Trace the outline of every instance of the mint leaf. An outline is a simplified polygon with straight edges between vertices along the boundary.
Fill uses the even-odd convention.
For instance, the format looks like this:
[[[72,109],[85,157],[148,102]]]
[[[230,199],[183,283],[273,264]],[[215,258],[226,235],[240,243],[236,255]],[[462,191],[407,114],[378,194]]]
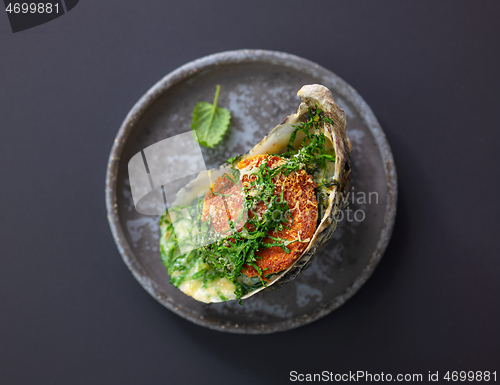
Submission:
[[[229,110],[217,106],[220,89],[220,85],[217,85],[213,104],[206,102],[201,102],[197,103],[193,110],[191,127],[196,133],[198,142],[202,145],[211,148],[220,142],[228,128],[231,117]]]

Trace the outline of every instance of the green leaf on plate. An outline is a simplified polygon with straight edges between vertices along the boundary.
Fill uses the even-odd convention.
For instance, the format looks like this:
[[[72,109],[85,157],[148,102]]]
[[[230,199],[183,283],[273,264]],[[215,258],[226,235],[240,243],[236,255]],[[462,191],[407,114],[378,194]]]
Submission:
[[[196,132],[197,139],[200,144],[211,148],[221,141],[229,126],[231,115],[228,109],[217,107],[217,105],[220,89],[220,85],[217,85],[213,104],[206,102],[201,102],[197,103],[193,111],[191,128]]]

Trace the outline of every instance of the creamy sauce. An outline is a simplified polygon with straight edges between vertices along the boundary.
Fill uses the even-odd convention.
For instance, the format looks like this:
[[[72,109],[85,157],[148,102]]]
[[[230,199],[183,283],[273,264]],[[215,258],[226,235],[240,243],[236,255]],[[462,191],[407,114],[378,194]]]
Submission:
[[[205,280],[206,274],[210,272],[211,268],[208,264],[203,262],[199,256],[195,255],[197,259],[194,263],[190,263],[189,254],[182,254],[174,241],[175,237],[170,238],[173,234],[166,232],[159,242],[165,251],[169,251],[173,246],[176,250],[174,256],[176,263],[187,268],[191,266],[187,272],[186,277],[178,287],[181,291],[199,301],[207,303],[214,302],[221,302],[236,299],[235,291],[237,286],[226,278],[218,277],[212,280]],[[190,236],[190,227],[188,221],[185,227],[179,223],[185,221],[182,220],[176,223],[180,225],[175,227],[175,234],[180,233],[181,238]],[[170,271],[171,278],[178,278],[186,271],[181,268],[178,270]],[[159,226],[165,231],[165,222]],[[200,277],[193,279],[197,272]]]
[[[234,283],[230,281],[226,278],[220,277],[208,282],[204,286],[203,282],[205,277],[201,277],[196,279],[191,279],[187,278],[178,286],[181,291],[197,300],[205,303],[216,302],[220,302],[237,299],[234,293],[236,288]],[[197,273],[198,268],[196,265],[189,271],[189,277]]]

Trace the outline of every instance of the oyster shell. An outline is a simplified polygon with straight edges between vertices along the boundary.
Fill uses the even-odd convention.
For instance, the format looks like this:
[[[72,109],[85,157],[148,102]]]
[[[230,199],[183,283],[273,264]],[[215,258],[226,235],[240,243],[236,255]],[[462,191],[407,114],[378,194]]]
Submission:
[[[332,120],[333,125],[326,123],[322,127],[324,135],[329,139],[336,157],[333,170],[328,168],[326,178],[338,182],[333,185],[328,195],[328,204],[322,216],[314,234],[302,256],[291,266],[276,277],[264,287],[258,289],[246,295],[243,299],[247,298],[264,289],[276,289],[291,281],[305,269],[309,266],[318,250],[334,233],[337,223],[336,215],[343,206],[345,196],[349,190],[350,174],[351,167],[348,142],[346,134],[346,121],[344,111],[336,104],[330,91],[324,86],[315,84],[303,86],[296,94],[303,100],[296,113],[286,117],[282,124],[277,126],[260,142],[243,157],[248,157],[268,153],[280,153],[281,149],[286,147],[294,130],[294,126],[300,124],[309,113],[309,109],[315,109],[320,108],[326,116]],[[297,135],[293,145],[296,149],[300,144],[304,135]]]
[[[277,126],[252,149],[241,157],[243,160],[266,154],[283,154],[291,144],[296,151],[307,141],[305,132],[297,131],[297,126],[308,120],[317,110],[321,110],[325,120],[319,123],[317,130],[326,137],[325,149],[335,155],[335,162],[327,162],[327,166],[314,174],[313,178],[320,187],[317,192],[319,209],[317,227],[306,248],[293,264],[284,270],[269,276],[265,285],[247,292],[241,299],[246,299],[263,290],[275,289],[289,282],[302,272],[312,261],[319,248],[332,236],[337,224],[337,214],[344,204],[349,185],[351,164],[350,164],[348,140],[346,136],[346,121],[344,112],[335,102],[330,91],[322,85],[314,84],[301,87],[297,95],[303,100],[296,113],[289,116],[281,124]],[[185,281],[177,286],[185,293],[202,302],[219,302],[236,298],[233,289],[227,278],[217,278],[208,286],[200,281]],[[177,205],[185,205],[211,190],[207,188],[216,177],[225,174],[231,165],[227,164],[216,170],[211,170],[192,181],[178,193]],[[163,262],[168,267],[173,258],[168,259],[166,255],[180,255],[178,250],[172,250],[172,246],[180,248],[179,244],[168,243],[173,233],[165,226],[176,221],[167,216],[159,222],[163,233],[160,240]],[[191,276],[199,275],[199,272],[209,268],[202,260],[195,263],[190,262]],[[189,256],[189,249],[183,250],[185,256]],[[172,278],[177,272],[169,270]],[[176,226],[175,233],[179,233]],[[291,143],[294,134],[295,138]]]

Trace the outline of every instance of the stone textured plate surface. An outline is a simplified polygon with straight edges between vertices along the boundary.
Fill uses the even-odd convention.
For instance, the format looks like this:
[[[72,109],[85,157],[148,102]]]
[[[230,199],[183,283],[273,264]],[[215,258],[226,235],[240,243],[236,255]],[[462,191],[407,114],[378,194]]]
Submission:
[[[120,128],[110,154],[106,180],[106,203],[111,230],[124,261],[140,284],[164,306],[181,316],[197,324],[221,331],[240,333],[268,333],[290,329],[312,322],[336,309],[354,294],[370,276],[381,258],[390,238],[395,217],[397,190],[396,172],[391,151],[384,134],[372,111],[354,89],[333,73],[307,60],[280,52],[256,50],[239,50],[214,54],[189,63],[170,73],[150,89],[135,105]],[[295,94],[304,84],[318,83],[327,86],[347,115],[347,132],[352,144],[352,190],[350,200],[350,212],[346,212],[333,237],[321,250],[310,267],[291,283],[278,290],[262,293],[244,301],[242,307],[236,302],[206,305],[193,300],[168,283],[169,278],[159,256],[158,243],[159,238],[158,217],[141,215],[134,208],[128,178],[128,162],[133,155],[150,145],[174,135],[190,130],[191,113],[195,104],[200,100],[212,101],[216,85],[222,85],[218,105],[228,108],[232,114],[231,126],[223,141],[213,149],[202,148],[207,168],[218,166],[230,157],[247,151],[288,115],[295,111],[301,101]]]

